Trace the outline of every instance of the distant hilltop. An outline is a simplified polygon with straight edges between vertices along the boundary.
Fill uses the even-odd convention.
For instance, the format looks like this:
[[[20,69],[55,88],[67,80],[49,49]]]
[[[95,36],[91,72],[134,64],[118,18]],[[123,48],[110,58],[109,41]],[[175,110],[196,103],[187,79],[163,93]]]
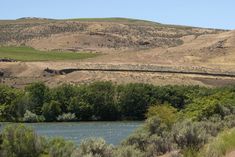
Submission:
[[[144,20],[125,18],[89,18],[67,19],[54,19],[35,17],[24,17],[16,20],[0,20],[0,45],[24,45],[41,50],[83,51],[106,52],[135,51],[146,49],[161,48],[167,48],[179,46],[183,44],[187,38],[195,39],[200,36],[205,35],[216,34],[227,31],[225,30],[203,28],[184,26],[163,24],[155,22]]]
[[[47,18],[35,17],[24,17],[16,19],[17,20],[54,20],[52,19]]]
[[[23,86],[35,80],[45,82],[51,86],[55,86],[61,83],[69,83],[78,84],[89,83],[95,81],[105,81],[109,80],[118,83],[128,83],[132,82],[156,84],[160,85],[173,84],[216,86],[235,84],[235,31],[217,29],[165,24],[143,20],[124,18],[89,18],[67,19],[53,19],[33,17],[25,17],[17,20],[0,20],[0,58],[2,58],[2,63],[0,60],[0,81],[12,86]],[[23,64],[10,59],[29,61]],[[76,58],[73,56],[78,54],[84,56]],[[39,61],[40,58],[46,61]],[[4,62],[13,62],[9,64]],[[38,61],[33,63],[30,61]],[[88,56],[95,56],[91,58]]]

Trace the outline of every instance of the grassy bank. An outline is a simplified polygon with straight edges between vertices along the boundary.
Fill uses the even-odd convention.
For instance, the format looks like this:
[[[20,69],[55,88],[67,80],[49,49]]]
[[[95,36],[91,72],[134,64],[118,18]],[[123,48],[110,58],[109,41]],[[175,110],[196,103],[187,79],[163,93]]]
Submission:
[[[1,58],[10,58],[19,61],[38,61],[65,60],[71,60],[84,59],[94,57],[95,57],[99,54],[95,54],[82,52],[77,53],[69,52],[49,51],[51,52],[37,50],[29,47],[25,47],[21,46],[22,47],[0,47],[0,54]]]

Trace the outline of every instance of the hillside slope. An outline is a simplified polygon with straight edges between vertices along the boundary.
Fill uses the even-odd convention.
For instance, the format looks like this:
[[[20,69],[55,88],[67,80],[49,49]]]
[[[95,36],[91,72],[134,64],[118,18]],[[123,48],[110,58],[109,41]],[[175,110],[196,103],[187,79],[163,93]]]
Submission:
[[[53,51],[44,53],[52,53],[55,51],[90,52],[100,53],[103,54],[93,58],[78,60],[51,61],[0,63],[0,81],[14,86],[23,86],[36,80],[43,81],[50,85],[54,86],[63,83],[88,83],[94,81],[111,81],[119,83],[139,82],[156,84],[160,85],[165,84],[191,84],[211,86],[217,86],[235,84],[235,31],[200,28],[183,26],[166,25],[152,22],[132,19],[115,18],[103,19],[79,19],[61,20],[30,18],[17,19],[19,20],[0,21],[0,45],[5,46],[18,46],[22,45],[31,47],[43,51]]]
[[[184,41],[182,38],[190,35],[197,37],[204,34],[216,34],[224,31],[221,30],[206,29],[182,26],[167,25],[146,21],[130,19],[118,18],[96,19],[81,19],[59,20],[34,18],[22,18],[22,19],[7,21],[0,21],[0,45],[26,45],[37,49],[46,50],[68,50],[75,51],[86,50],[102,52],[120,51],[146,49],[160,47],[164,47],[164,48],[182,45]]]

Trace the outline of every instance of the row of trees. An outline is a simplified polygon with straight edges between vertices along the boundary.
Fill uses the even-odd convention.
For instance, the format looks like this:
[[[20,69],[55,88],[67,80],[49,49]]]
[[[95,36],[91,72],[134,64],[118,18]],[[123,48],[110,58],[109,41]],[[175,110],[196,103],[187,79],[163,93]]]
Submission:
[[[19,157],[23,156],[28,157],[37,157],[41,156],[56,157],[81,157],[85,156],[96,157],[150,157],[162,155],[168,152],[173,152],[172,156],[185,157],[197,157],[220,156],[218,151],[211,153],[211,149],[207,149],[207,144],[209,143],[223,131],[235,127],[235,87],[209,88],[194,86],[155,86],[144,84],[138,84],[116,85],[109,82],[97,82],[87,85],[78,86],[64,85],[50,89],[41,83],[37,83],[30,85],[23,90],[16,89],[5,86],[1,86],[0,90],[1,118],[5,120],[29,121],[38,120],[36,121],[75,120],[93,120],[142,119],[147,118],[145,124],[119,145],[115,147],[106,143],[101,139],[89,139],[85,140],[78,146],[75,145],[62,139],[45,139],[36,135],[34,131],[21,125],[14,125],[8,126],[0,133],[0,156]],[[234,141],[233,136],[229,141]]]
[[[214,89],[196,86],[155,86],[147,84],[135,84],[117,85],[110,82],[96,82],[91,84],[77,86],[66,84],[53,88],[48,87],[42,83],[34,83],[22,89],[16,89],[4,85],[0,85],[0,121],[24,121],[28,122],[47,121],[62,121],[93,120],[121,120],[125,119],[134,120],[141,120],[145,119],[147,110],[151,110],[150,107],[158,105],[158,106],[167,105],[189,117],[197,119],[202,119],[216,113],[223,112],[224,115],[234,111],[235,97],[235,87],[213,88]]]

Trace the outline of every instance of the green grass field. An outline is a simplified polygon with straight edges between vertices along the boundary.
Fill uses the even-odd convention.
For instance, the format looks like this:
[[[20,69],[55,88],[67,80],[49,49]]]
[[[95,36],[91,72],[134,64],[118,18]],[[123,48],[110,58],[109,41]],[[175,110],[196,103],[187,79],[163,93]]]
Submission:
[[[77,53],[71,52],[64,52],[52,51],[46,52],[48,51],[42,51],[36,50],[32,48],[28,47],[0,47],[0,58],[8,58],[13,59],[19,61],[46,61],[64,60],[76,60],[89,58],[98,56],[98,54],[89,53],[81,52]]]

